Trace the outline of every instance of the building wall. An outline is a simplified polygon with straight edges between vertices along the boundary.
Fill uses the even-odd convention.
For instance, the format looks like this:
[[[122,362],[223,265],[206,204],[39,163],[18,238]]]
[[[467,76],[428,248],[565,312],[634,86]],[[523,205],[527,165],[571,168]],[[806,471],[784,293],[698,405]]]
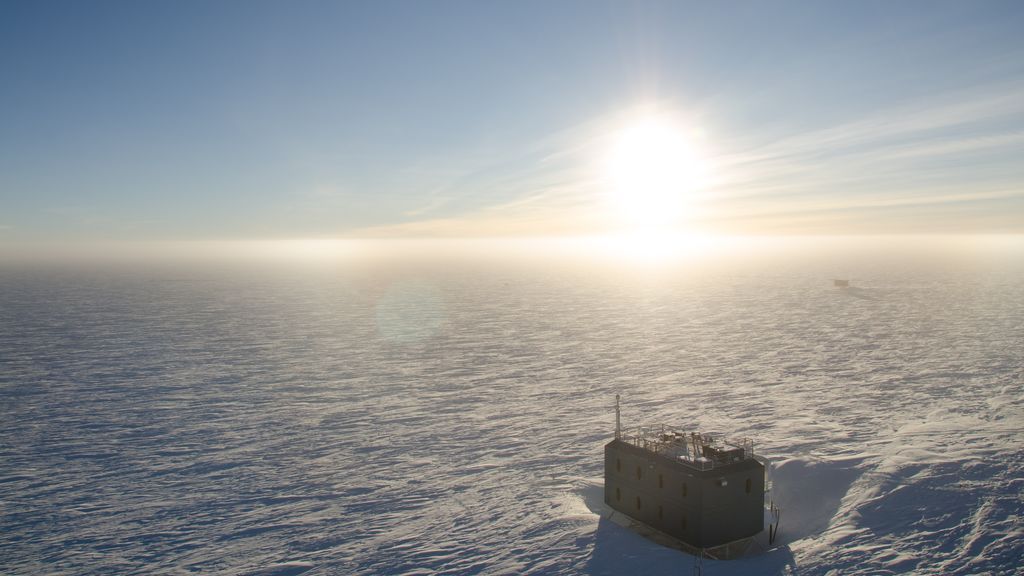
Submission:
[[[755,461],[748,460],[717,471],[696,471],[680,463],[652,454],[626,443],[615,440],[605,446],[605,501],[610,507],[696,547],[709,547],[756,534],[763,529],[763,498],[764,478],[763,467]],[[746,490],[747,477],[751,480],[749,494]],[[722,476],[727,480],[725,486],[719,486]]]
[[[764,500],[764,467],[752,459],[728,466],[728,470],[712,471],[705,484],[708,497],[703,499],[703,520],[702,533],[709,546],[755,535],[763,530],[764,522],[763,504]],[[726,485],[721,486],[723,479]]]

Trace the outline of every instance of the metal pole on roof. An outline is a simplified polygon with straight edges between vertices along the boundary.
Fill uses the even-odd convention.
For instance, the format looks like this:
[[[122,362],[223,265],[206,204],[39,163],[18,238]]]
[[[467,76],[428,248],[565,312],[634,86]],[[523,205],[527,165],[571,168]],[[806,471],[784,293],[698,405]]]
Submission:
[[[616,400],[615,409],[616,419],[615,438],[620,440],[621,436],[621,431],[620,408],[620,395],[616,393]]]

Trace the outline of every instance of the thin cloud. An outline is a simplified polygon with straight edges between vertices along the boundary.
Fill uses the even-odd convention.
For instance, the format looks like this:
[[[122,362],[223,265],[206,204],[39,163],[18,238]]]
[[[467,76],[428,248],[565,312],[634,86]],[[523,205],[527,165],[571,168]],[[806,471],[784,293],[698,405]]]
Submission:
[[[744,163],[796,157],[821,156],[848,151],[852,148],[898,142],[902,139],[933,137],[944,130],[961,129],[983,122],[1010,117],[1020,117],[1024,112],[1024,84],[994,86],[938,97],[926,102],[918,102],[881,111],[874,115],[839,125],[789,136],[756,148],[734,159]]]
[[[969,154],[987,151],[995,151],[1024,146],[1024,131],[971,137],[945,139],[938,141],[908,145],[889,151],[889,158],[921,158]]]
[[[768,140],[756,137],[740,139],[719,138],[714,148],[726,151],[710,158],[717,183],[699,194],[696,227],[741,232],[857,231],[866,229],[894,232],[948,228],[957,216],[951,207],[961,210],[966,228],[1024,231],[1024,223],[1010,211],[986,215],[979,207],[1024,201],[1024,172],[1006,158],[1024,147],[1024,83],[977,88],[887,109],[837,125]],[[353,230],[353,236],[457,236],[603,233],[616,225],[601,203],[600,153],[611,131],[630,115],[626,113],[597,118],[544,136],[510,159],[476,157],[476,168],[453,174],[444,184],[434,187],[420,205],[404,211],[405,222]]]
[[[351,232],[349,236],[378,238],[427,236],[432,237],[526,236],[591,234],[608,229],[607,217],[594,202],[591,183],[584,180],[530,191],[503,204],[488,206],[460,215],[423,219],[397,224],[363,228]]]
[[[994,202],[1019,202],[1024,194],[1024,171],[1011,158],[1024,152],[1024,84],[989,87],[880,111],[865,118],[756,145],[734,144],[736,152],[715,158],[723,180],[705,199],[719,222],[743,222],[752,227],[773,229],[795,223],[803,231],[818,217],[822,228],[830,228],[850,219],[851,212],[871,213],[876,217],[887,209],[914,219],[913,226],[946,228],[951,215],[943,213],[942,220],[929,220],[941,206],[956,204],[963,208],[964,225],[999,222],[996,228],[1024,231],[1024,224],[1009,211],[1000,217],[979,219],[980,211],[967,209],[971,204],[988,205]],[[885,225],[901,230],[898,220],[884,217]],[[919,209],[916,216],[905,212],[911,208]],[[841,218],[830,218],[829,213],[842,214]]]

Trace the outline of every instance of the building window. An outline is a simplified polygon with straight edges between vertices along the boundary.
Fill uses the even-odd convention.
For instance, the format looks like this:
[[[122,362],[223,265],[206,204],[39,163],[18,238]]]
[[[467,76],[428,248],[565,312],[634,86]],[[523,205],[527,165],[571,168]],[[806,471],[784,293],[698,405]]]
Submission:
[[[638,465],[636,468],[636,473],[637,479],[641,479],[642,477],[642,470],[641,466]]]
[[[684,482],[682,485],[682,497],[686,499],[688,491],[687,484]]]
[[[751,478],[747,478],[746,481],[745,486],[745,490],[747,494],[750,494],[752,489],[752,482]]]
[[[658,481],[659,489],[662,488],[663,488],[663,475],[661,474],[660,473],[658,477]]]
[[[616,495],[616,499],[617,501],[621,501],[621,491],[619,487],[616,487],[615,491]]]
[[[616,468],[617,472],[621,472],[621,460],[620,458],[616,458]]]
[[[641,499],[638,495],[636,498],[636,506],[637,510],[640,510],[642,507]]]

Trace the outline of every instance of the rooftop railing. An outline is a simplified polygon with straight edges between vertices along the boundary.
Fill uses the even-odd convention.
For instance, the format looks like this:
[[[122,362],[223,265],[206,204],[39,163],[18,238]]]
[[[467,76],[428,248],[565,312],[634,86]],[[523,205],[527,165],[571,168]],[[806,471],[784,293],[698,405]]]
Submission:
[[[619,439],[644,450],[664,456],[700,470],[707,470],[755,457],[753,439],[746,438],[731,440],[665,425],[657,425],[624,431]]]

